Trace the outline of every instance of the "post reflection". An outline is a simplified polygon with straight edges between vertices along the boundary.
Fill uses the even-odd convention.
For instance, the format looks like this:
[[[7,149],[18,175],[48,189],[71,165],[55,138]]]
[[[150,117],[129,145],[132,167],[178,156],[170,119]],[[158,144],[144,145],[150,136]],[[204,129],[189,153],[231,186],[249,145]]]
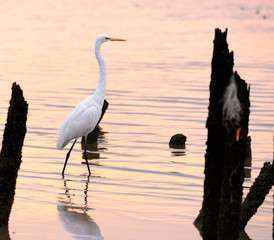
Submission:
[[[245,157],[244,170],[245,178],[251,178],[251,173],[252,159],[251,142],[251,137],[249,136],[247,137],[246,148]]]
[[[104,134],[107,132],[103,132],[101,127],[98,124],[95,129],[88,135],[87,140],[87,159],[92,160],[96,160],[100,159],[100,154],[99,152],[105,151],[108,149],[103,147],[98,147],[98,143],[106,142]],[[82,138],[81,143],[81,149],[84,150],[84,146],[85,142],[84,143],[84,138]],[[99,165],[99,161],[92,161],[94,162],[89,162],[89,164],[94,165]],[[84,154],[83,152],[82,157],[84,160]],[[87,164],[84,162],[82,162],[82,164]]]
[[[78,204],[73,201],[75,195],[69,192],[73,190],[69,188],[67,180],[64,180],[64,188],[65,192],[60,194],[58,201],[59,203],[57,207],[58,213],[61,221],[65,230],[70,233],[73,239],[77,240],[81,239],[90,240],[102,240],[103,238],[101,235],[100,228],[88,214],[88,211],[92,209],[88,207],[88,191],[89,177],[88,175],[86,182],[84,190],[84,199],[83,204]]]
[[[172,151],[171,154],[171,156],[186,156],[186,152],[184,151]]]

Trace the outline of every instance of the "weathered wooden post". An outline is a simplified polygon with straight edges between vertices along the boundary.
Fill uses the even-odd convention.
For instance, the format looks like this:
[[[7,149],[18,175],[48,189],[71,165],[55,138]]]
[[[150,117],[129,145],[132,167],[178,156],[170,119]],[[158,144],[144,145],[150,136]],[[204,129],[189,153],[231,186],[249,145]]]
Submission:
[[[239,226],[243,189],[242,185],[244,180],[244,165],[246,153],[246,146],[248,130],[249,112],[249,108],[250,104],[249,99],[249,89],[244,80],[240,79],[239,75],[236,72],[234,75],[237,88],[237,96],[240,104],[239,115],[239,121],[236,123],[232,121],[233,128],[227,130],[227,136],[225,144],[224,168],[222,185],[218,229],[218,238],[223,240],[238,239],[239,233]],[[228,87],[229,88],[231,83],[230,83]]]
[[[27,102],[24,100],[23,93],[19,85],[13,82],[12,91],[12,96],[10,102],[10,106],[8,111],[7,122],[5,127],[2,145],[2,149],[0,155],[0,228],[7,227],[12,206],[14,199],[15,190],[16,184],[17,173],[20,167],[21,161],[21,153],[25,135],[26,131],[26,126],[28,106]]]
[[[212,62],[212,70],[210,87],[209,112],[206,126],[208,130],[207,150],[205,156],[205,170],[204,193],[204,199],[202,209],[202,238],[211,240],[218,239],[237,239],[239,232],[239,224],[240,208],[242,197],[242,185],[244,178],[244,170],[245,152],[248,129],[249,107],[249,90],[245,81],[241,80],[238,74],[233,72],[233,52],[229,52],[228,45],[226,41],[227,34],[227,30],[223,33],[218,29],[216,29]]]

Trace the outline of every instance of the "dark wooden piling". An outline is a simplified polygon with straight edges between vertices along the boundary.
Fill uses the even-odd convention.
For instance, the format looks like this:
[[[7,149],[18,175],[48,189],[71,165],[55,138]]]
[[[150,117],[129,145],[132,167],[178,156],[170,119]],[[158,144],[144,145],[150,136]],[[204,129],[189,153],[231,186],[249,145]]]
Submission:
[[[19,85],[13,82],[12,89],[12,96],[10,102],[10,106],[8,110],[7,122],[5,127],[2,145],[2,149],[0,155],[0,228],[8,226],[8,223],[12,205],[13,204],[16,184],[17,173],[20,167],[21,161],[21,153],[25,135],[26,133],[26,126],[28,106],[27,102],[24,100],[23,93]]]
[[[235,71],[234,77],[238,88],[238,96],[242,109],[241,113],[240,136],[238,142],[235,138],[235,130],[233,129],[226,131],[225,147],[224,151],[224,165],[222,185],[221,191],[220,206],[218,225],[218,238],[223,240],[238,239],[239,235],[239,228],[240,212],[242,200],[243,189],[242,185],[244,180],[244,164],[246,159],[247,137],[248,132],[249,110],[250,105],[249,98],[249,89],[245,81],[241,79]]]
[[[224,119],[223,107],[224,103],[224,95],[233,75],[233,67],[234,61],[233,56],[233,52],[229,52],[227,41],[227,30],[224,32],[216,28],[215,33],[213,56],[212,61],[212,70],[210,88],[209,111],[206,126],[208,130],[207,150],[205,156],[205,170],[204,193],[204,199],[202,209],[202,235],[203,239],[237,239],[239,232],[239,222],[240,206],[242,198],[242,184],[244,177],[244,166],[246,142],[248,127],[249,105],[249,90],[245,82],[241,79],[237,73],[234,74],[235,83],[237,87],[237,96],[243,109],[241,112],[241,122],[238,127],[232,122],[227,123]],[[239,139],[236,138],[237,129],[241,129]]]
[[[222,107],[220,103],[226,87],[229,83],[229,79],[232,73],[233,63],[233,53],[230,53],[226,42],[227,30],[223,34],[219,29],[215,29],[215,35],[212,65],[212,70],[210,86],[209,112],[206,126],[208,129],[208,133],[207,148],[205,156],[205,165],[204,198],[202,208],[202,233],[203,239],[208,239],[212,240],[217,239],[217,226],[220,202],[220,198],[224,159],[224,142],[225,138],[224,129],[222,125]]]

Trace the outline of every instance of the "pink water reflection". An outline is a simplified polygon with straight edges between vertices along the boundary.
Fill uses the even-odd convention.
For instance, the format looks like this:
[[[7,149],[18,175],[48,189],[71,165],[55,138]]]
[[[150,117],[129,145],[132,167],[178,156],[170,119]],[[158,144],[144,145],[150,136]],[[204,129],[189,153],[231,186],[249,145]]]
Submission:
[[[268,1],[206,1],[103,1],[14,1],[3,2],[0,7],[0,24],[2,31],[0,42],[0,81],[2,92],[0,104],[0,124],[5,123],[11,83],[16,80],[22,87],[29,105],[28,127],[23,154],[23,161],[18,180],[15,202],[11,216],[10,231],[12,239],[77,239],[81,237],[67,232],[58,215],[58,198],[64,191],[64,184],[60,174],[66,151],[55,150],[57,130],[65,116],[96,87],[98,79],[98,66],[93,52],[94,38],[100,33],[127,39],[126,44],[106,44],[101,48],[108,67],[107,97],[110,105],[101,125],[106,134],[98,146],[107,150],[99,152],[98,166],[92,166],[92,176],[88,193],[88,206],[87,216],[97,224],[104,239],[183,239],[201,239],[192,224],[201,206],[203,190],[203,169],[206,135],[205,123],[207,112],[213,34],[215,27],[228,28],[229,48],[235,52],[235,70],[251,84],[251,101],[250,130],[253,160],[250,180],[244,184],[249,187],[265,161],[272,161],[273,109],[273,44],[274,34],[273,27],[274,5]],[[76,207],[82,206],[86,177],[86,169],[82,162],[81,146],[77,144],[69,162],[67,175]],[[271,237],[272,209],[272,197],[268,196],[265,203],[247,227],[248,234],[255,239],[265,239]],[[186,153],[175,161],[168,146],[170,136],[181,131],[187,136]]]

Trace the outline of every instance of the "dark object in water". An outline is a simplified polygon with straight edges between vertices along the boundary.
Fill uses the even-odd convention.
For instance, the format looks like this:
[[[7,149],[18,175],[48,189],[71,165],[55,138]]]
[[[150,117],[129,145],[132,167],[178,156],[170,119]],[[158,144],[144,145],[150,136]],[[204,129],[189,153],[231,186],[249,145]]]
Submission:
[[[233,52],[229,52],[227,41],[227,30],[222,33],[220,29],[216,29],[215,34],[210,87],[209,111],[206,126],[208,130],[207,150],[205,156],[205,168],[204,197],[202,209],[202,238],[211,240],[218,239],[238,239],[239,235],[239,228],[240,210],[242,198],[242,185],[244,178],[244,165],[248,130],[249,110],[249,89],[245,81],[241,79],[237,72],[233,72],[234,59]]]
[[[21,153],[25,135],[26,133],[26,125],[27,117],[28,105],[23,96],[23,93],[19,85],[13,82],[12,91],[12,96],[10,102],[10,106],[8,110],[7,122],[5,127],[2,145],[2,149],[0,155],[0,227],[7,227],[8,225],[11,209],[14,199],[15,189],[16,185],[17,173],[20,167],[21,161]]]
[[[257,211],[257,210],[261,205],[264,201],[266,195],[268,194],[274,183],[274,169],[273,164],[268,163],[270,162],[265,162],[263,167],[260,172],[259,176],[256,178],[247,195],[241,206],[240,225],[240,229],[244,229],[246,225],[251,218]]]
[[[257,211],[257,210],[264,200],[269,191],[274,184],[274,167],[273,163],[266,162],[260,172],[258,177],[255,180],[255,181],[251,187],[249,192],[247,196],[241,205],[240,218],[240,222],[239,226],[240,230],[239,240],[241,239],[250,240],[250,239],[244,229],[248,222],[251,218]],[[203,213],[202,208],[199,214],[195,220],[193,224],[202,233],[203,217]],[[274,235],[274,230],[273,233]]]
[[[185,135],[181,134],[176,134],[172,136],[170,140],[169,145],[170,148],[181,149],[185,149],[185,144],[187,137]]]

